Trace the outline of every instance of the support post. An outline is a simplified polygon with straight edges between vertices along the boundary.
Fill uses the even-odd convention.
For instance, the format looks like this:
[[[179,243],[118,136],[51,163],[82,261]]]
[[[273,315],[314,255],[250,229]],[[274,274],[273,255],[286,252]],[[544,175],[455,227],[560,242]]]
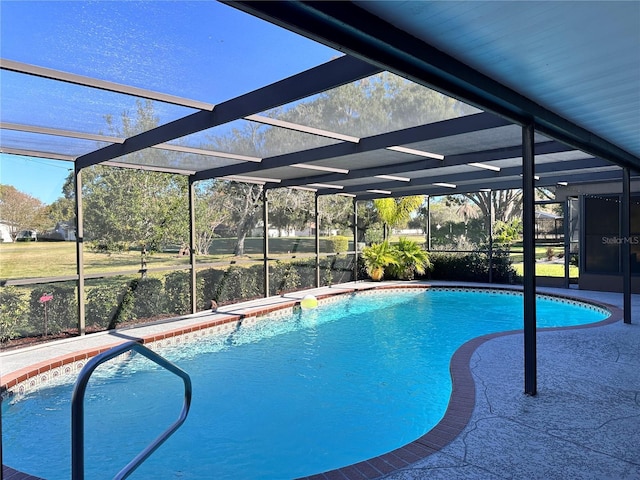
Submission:
[[[319,203],[319,195],[316,193],[314,193],[314,206],[315,226],[316,224],[315,233],[315,266],[316,288],[320,287],[320,247],[320,243],[319,234],[320,226]]]
[[[427,251],[431,251],[432,244],[431,233],[431,222],[430,199],[430,195],[427,195],[427,199],[426,197],[427,202],[426,206],[427,210],[426,221],[426,237]]]
[[[534,123],[530,122],[522,127],[523,151],[523,246],[524,272],[524,290],[523,294],[524,306],[524,372],[525,394],[533,396],[537,394],[537,369],[536,336],[536,306],[535,247],[535,201],[534,172],[535,168],[534,141]]]
[[[195,204],[195,179],[190,175],[188,185],[189,222],[189,236],[190,240],[189,244],[190,260],[190,287],[191,313],[197,313],[197,282],[196,259],[196,249]]]
[[[630,171],[628,167],[623,167],[623,185],[622,208],[621,207],[622,216],[621,221],[623,242],[621,246],[623,283],[623,318],[625,324],[631,324],[631,254],[630,243],[631,239],[630,222]]]
[[[354,250],[354,254],[353,277],[355,282],[359,281],[358,280],[358,262],[359,258],[358,243],[358,212],[357,201],[355,197],[353,200],[353,219],[354,217],[353,226]]]
[[[83,227],[84,219],[83,209],[82,186],[81,169],[75,166],[74,171],[74,175],[76,219],[76,263],[78,279],[77,285],[78,305],[78,329],[79,335],[85,335],[85,297],[84,293],[85,287],[84,262],[83,255],[84,225]]]
[[[566,197],[564,204],[563,234],[564,240],[564,286],[567,290],[570,286],[570,244],[571,240],[570,235],[571,210],[569,197]]]
[[[493,190],[489,190],[489,219],[488,238],[489,236],[488,253],[489,283],[493,283],[493,237],[494,231],[493,231],[495,220],[494,198],[494,194]]]
[[[269,297],[269,234],[268,203],[268,198],[267,189],[263,188],[262,194],[263,200],[263,254],[264,292],[264,296],[265,298]]]

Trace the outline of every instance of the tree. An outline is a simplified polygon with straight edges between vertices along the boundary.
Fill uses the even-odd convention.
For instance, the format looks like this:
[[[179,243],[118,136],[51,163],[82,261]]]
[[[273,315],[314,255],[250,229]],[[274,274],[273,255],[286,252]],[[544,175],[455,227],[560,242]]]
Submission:
[[[232,216],[231,212],[234,200],[225,193],[223,186],[224,181],[214,180],[199,182],[196,189],[195,216],[195,245],[197,254],[207,254],[212,244],[215,235],[215,230],[220,226],[230,221]]]
[[[434,91],[411,82],[393,74],[385,72],[322,93],[306,101],[297,102],[292,106],[279,107],[264,114],[282,120],[360,137],[373,135],[450,118],[477,110]],[[247,121],[241,128],[234,128],[225,134],[211,139],[211,147],[215,150],[265,158],[334,143],[334,140],[279,128],[275,128]],[[243,252],[243,242],[249,230],[255,226],[262,187],[257,184],[240,188],[236,186],[237,202],[233,218],[238,234],[236,252]]]
[[[108,247],[119,245],[127,246],[136,245],[145,245],[153,251],[168,243],[183,243],[186,239],[188,213],[187,196],[187,177],[163,173],[96,165],[83,171],[83,189],[86,237]]]
[[[312,192],[283,188],[278,189],[271,189],[268,191],[269,211],[269,224],[279,230],[279,235],[282,236],[282,232],[290,230],[292,228],[303,229],[314,216],[314,197]]]
[[[494,217],[496,221],[500,221],[507,222],[514,217],[521,215],[522,207],[522,191],[518,189],[512,190],[501,190],[489,192],[477,192],[462,195],[480,208],[482,215],[486,218],[491,218],[491,205],[493,202],[493,207]]]
[[[328,235],[330,230],[335,229],[341,231],[345,231],[352,228],[353,218],[353,203],[352,199],[344,196],[334,195],[324,195],[319,197],[319,224],[320,231]]]
[[[258,184],[230,181],[225,181],[220,185],[224,193],[234,200],[231,205],[231,217],[236,230],[236,243],[234,247],[234,255],[244,255],[244,242],[251,229],[255,227],[260,210],[263,186]],[[239,129],[235,128],[225,135],[213,138],[212,145],[215,150],[259,157],[264,143],[264,137],[265,127],[249,122]]]
[[[494,242],[498,245],[504,247],[508,252],[512,244],[521,237],[523,226],[521,219],[515,218],[508,222],[496,221]]]
[[[45,205],[38,199],[28,194],[21,192],[11,185],[4,185],[0,184],[0,219],[8,225],[11,237],[15,241],[18,234],[24,230],[41,230],[47,227],[47,221],[45,213]]]
[[[76,225],[75,198],[74,173],[70,172],[65,181],[62,188],[63,195],[46,208],[46,215],[52,225],[56,225],[60,223],[64,223],[70,225]]]
[[[157,249],[168,243],[185,243],[188,236],[187,176],[136,169],[123,168],[101,165],[95,165],[82,170],[81,176],[85,218],[85,236],[90,239],[108,248],[119,246],[145,245],[151,249]],[[138,101],[135,113],[123,112],[118,125],[111,117],[107,117],[107,126],[111,135],[125,138],[156,127],[159,121],[154,112],[153,103]],[[171,166],[180,163],[182,154],[154,149],[149,149],[130,154],[136,157],[136,162],[151,165]]]
[[[412,214],[421,206],[424,201],[424,195],[416,195],[407,197],[391,198],[374,199],[374,204],[384,224],[384,240],[388,239],[390,231],[394,227],[399,226],[407,222]]]

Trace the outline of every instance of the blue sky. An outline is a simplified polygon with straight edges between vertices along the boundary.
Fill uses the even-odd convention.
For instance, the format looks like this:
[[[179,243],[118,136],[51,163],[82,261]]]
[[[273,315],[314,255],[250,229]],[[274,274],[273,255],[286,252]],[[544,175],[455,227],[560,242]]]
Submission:
[[[340,53],[216,2],[154,1],[139,2],[129,1],[1,1],[0,6],[0,53],[2,58],[93,77],[212,103],[219,103],[330,60]],[[99,133],[104,127],[106,114],[117,118],[133,104],[133,100],[80,88],[55,86],[48,81],[34,77],[27,79],[3,71],[1,75],[1,121]],[[0,154],[0,182],[13,186],[49,204],[61,195],[61,187],[68,173],[69,163]],[[20,137],[6,132],[2,143],[5,147],[16,147]],[[41,148],[51,145],[50,141],[40,141]],[[161,124],[173,118],[161,118]]]

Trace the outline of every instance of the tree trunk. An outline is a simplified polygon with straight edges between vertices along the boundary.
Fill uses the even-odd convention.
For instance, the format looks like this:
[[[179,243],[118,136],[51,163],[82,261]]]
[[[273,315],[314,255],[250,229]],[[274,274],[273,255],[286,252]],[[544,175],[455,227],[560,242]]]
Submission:
[[[254,223],[254,214],[250,215],[247,215],[244,220],[238,225],[237,232],[237,238],[236,243],[233,254],[237,256],[241,256],[244,255],[245,245],[245,240]]]

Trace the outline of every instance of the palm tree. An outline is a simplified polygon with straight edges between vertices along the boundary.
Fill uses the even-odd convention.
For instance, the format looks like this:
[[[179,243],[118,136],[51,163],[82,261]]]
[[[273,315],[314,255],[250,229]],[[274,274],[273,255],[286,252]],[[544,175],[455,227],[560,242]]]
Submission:
[[[367,273],[375,282],[383,279],[385,267],[396,264],[397,262],[394,248],[386,241],[379,243],[375,243],[362,249],[362,255]]]
[[[398,198],[388,198],[374,199],[374,205],[384,225],[383,234],[383,239],[388,241],[390,229],[404,223],[409,220],[411,214],[419,208],[424,201],[424,195],[415,195]]]

